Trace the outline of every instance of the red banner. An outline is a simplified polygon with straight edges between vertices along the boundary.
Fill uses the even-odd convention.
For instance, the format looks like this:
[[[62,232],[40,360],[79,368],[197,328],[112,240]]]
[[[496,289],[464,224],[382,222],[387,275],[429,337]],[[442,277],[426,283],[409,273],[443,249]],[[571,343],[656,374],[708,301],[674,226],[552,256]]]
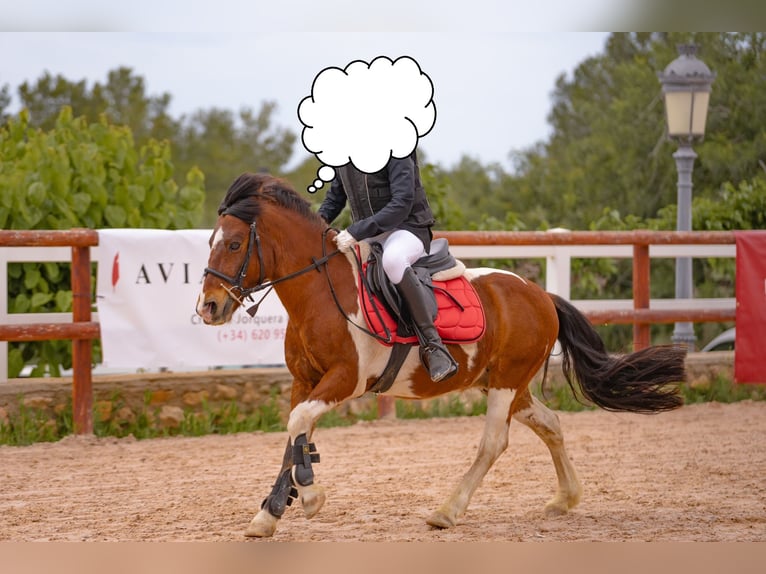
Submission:
[[[736,322],[734,379],[739,383],[766,383],[766,231],[744,231],[735,233],[736,241]]]

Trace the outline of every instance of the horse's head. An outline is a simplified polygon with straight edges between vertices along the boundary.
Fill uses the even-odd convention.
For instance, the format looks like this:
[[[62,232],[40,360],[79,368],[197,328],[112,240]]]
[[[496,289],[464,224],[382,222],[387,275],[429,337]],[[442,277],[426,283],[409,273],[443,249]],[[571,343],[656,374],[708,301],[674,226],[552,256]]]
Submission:
[[[264,280],[263,260],[260,241],[256,226],[256,219],[259,213],[257,196],[264,183],[273,178],[262,174],[243,174],[232,184],[218,209],[218,218],[210,240],[210,253],[201,292],[198,298],[196,310],[205,323],[214,325],[226,323],[252,289]]]
[[[319,238],[326,225],[322,219],[313,212],[309,203],[298,195],[285,181],[266,174],[245,173],[238,177],[229,188],[218,209],[218,218],[210,240],[210,253],[201,292],[197,302],[197,312],[207,324],[223,324],[230,320],[233,313],[249,295],[261,289],[266,279],[275,279],[274,284],[286,278],[286,272],[279,278],[271,276],[282,265],[287,265],[291,254],[301,254],[300,248],[309,246]]]
[[[247,281],[249,262],[245,261],[249,248],[249,228],[246,223],[233,216],[223,215],[219,217],[210,240],[210,253],[201,292],[198,298],[196,310],[206,324],[222,324],[228,322],[236,308],[241,304],[242,290],[248,288]]]

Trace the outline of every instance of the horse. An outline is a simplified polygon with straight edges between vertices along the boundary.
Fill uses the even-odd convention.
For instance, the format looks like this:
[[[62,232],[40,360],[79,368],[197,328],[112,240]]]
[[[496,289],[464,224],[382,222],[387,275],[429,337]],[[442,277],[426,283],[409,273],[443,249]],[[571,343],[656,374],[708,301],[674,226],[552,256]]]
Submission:
[[[285,361],[292,380],[285,455],[273,488],[246,529],[245,537],[272,537],[288,505],[298,499],[307,518],[314,518],[326,501],[325,489],[316,481],[314,464],[320,460],[313,436],[317,419],[341,403],[366,394],[384,370],[392,350],[365,332],[358,292],[358,258],[352,253],[339,253],[332,239],[337,234],[285,180],[265,174],[242,173],[231,185],[218,209],[218,218],[210,239],[210,255],[195,309],[205,324],[218,325],[230,321],[233,312],[260,291],[275,290],[289,316],[285,341]],[[557,339],[560,343],[563,371],[574,395],[605,410],[650,413],[672,410],[682,405],[677,384],[684,380],[685,349],[663,344],[622,355],[611,355],[586,317],[569,302],[512,272],[489,268],[464,268],[464,275],[475,289],[486,313],[485,333],[476,343],[447,346],[460,367],[456,375],[444,381],[432,383],[414,344],[386,395],[404,399],[425,399],[478,386],[486,395],[485,427],[474,462],[446,500],[425,521],[437,530],[455,527],[485,475],[508,446],[509,425],[513,418],[530,428],[548,446],[557,477],[557,489],[543,511],[549,516],[565,514],[581,501],[582,487],[566,450],[558,416],[529,391],[530,380],[547,364]]]

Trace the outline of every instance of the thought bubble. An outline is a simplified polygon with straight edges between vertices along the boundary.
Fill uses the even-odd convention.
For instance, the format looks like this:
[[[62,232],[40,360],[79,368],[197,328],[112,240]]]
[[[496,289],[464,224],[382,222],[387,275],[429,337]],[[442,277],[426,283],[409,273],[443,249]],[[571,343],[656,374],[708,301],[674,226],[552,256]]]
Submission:
[[[369,63],[359,60],[353,61],[343,69],[332,67],[324,68],[314,79],[310,96],[303,99],[298,106],[298,116],[303,125],[302,140],[304,147],[324,165],[317,171],[317,179],[327,183],[335,177],[334,168],[351,163],[358,169],[366,173],[374,173],[384,168],[391,157],[402,158],[409,156],[415,149],[419,139],[429,133],[435,124],[436,110],[433,100],[433,83],[412,58],[404,56],[393,61],[381,55]],[[307,189],[313,194],[319,186],[315,183]]]
[[[314,193],[323,186],[325,182],[329,182],[333,180],[335,176],[335,170],[331,167],[327,166],[323,166],[319,168],[317,174],[317,178],[313,184],[307,188],[310,193]]]

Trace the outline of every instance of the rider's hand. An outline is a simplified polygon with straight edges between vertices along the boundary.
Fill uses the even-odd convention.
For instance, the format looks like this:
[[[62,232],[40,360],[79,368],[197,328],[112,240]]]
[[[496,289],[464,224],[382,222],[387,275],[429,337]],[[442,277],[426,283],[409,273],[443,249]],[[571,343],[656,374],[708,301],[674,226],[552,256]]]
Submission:
[[[335,238],[335,242],[338,248],[342,252],[348,252],[358,241],[346,230],[342,230]]]

